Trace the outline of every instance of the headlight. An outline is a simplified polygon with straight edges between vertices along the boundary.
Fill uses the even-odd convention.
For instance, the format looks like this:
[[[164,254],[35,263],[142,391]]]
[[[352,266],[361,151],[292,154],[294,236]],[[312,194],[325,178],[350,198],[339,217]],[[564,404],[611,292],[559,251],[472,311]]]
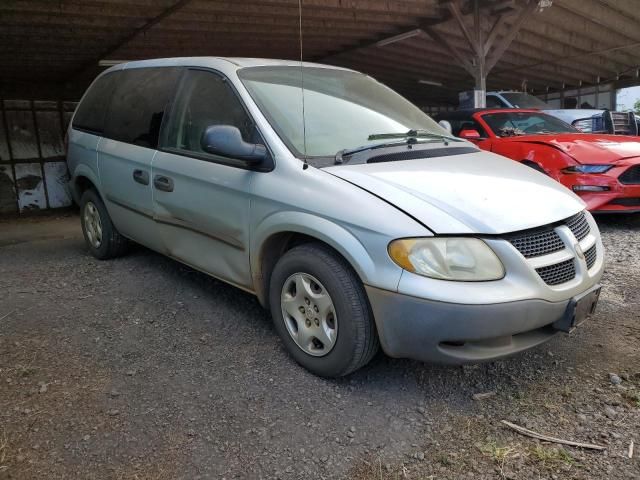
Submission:
[[[482,281],[497,280],[503,278],[505,273],[502,263],[490,247],[480,239],[459,237],[436,237],[432,238],[417,238],[396,240],[390,243],[388,249],[390,257],[401,267],[413,273],[432,278],[459,281]]]
[[[573,166],[562,169],[562,173],[593,173],[597,174],[600,173],[604,173],[613,168],[613,165],[602,165],[587,164],[581,165]]]

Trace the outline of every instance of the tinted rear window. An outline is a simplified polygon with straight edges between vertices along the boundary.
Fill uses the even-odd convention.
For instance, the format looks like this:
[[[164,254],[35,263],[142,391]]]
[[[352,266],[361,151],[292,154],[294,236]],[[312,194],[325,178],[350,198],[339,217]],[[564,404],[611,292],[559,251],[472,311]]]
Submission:
[[[157,147],[160,129],[165,111],[174,92],[181,72],[181,68],[168,67],[164,68],[144,68],[118,71],[116,86],[112,98],[104,131],[104,135],[109,138],[146,147],[153,148]]]
[[[73,128],[84,130],[100,134],[103,132],[104,128],[105,115],[115,83],[115,73],[110,73],[98,78],[92,85],[82,100],[73,119]]]

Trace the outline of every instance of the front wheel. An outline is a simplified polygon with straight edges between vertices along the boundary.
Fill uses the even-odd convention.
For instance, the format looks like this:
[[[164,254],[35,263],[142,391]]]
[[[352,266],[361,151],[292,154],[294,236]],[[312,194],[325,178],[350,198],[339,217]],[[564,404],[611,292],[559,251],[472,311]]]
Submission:
[[[277,263],[270,280],[270,306],[275,326],[286,348],[296,361],[313,373],[325,377],[336,377],[349,374],[368,363],[378,350],[379,344],[372,315],[362,283],[350,265],[331,249],[321,244],[312,243],[299,246],[288,251]]]

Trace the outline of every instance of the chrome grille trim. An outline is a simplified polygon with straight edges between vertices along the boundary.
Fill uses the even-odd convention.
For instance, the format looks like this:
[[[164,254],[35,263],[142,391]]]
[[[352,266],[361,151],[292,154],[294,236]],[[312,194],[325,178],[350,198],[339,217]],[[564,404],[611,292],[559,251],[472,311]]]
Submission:
[[[597,258],[597,251],[596,244],[594,244],[594,245],[587,250],[586,250],[584,254],[586,263],[587,265],[587,269],[591,269],[595,263]]]
[[[536,271],[540,277],[544,280],[546,284],[553,286],[565,283],[575,278],[576,274],[574,259],[570,259],[553,265],[550,265],[545,267],[537,268]]]
[[[541,256],[565,249],[564,243],[554,230],[548,230],[535,233],[513,235],[505,238],[526,258]]]
[[[554,286],[569,282],[575,278],[578,273],[575,241],[577,240],[584,250],[588,270],[595,265],[597,258],[597,251],[594,237],[590,236],[591,228],[586,213],[583,211],[559,222],[528,230],[508,234],[503,237],[525,257],[530,267],[535,270],[540,277],[547,285]]]
[[[584,212],[581,212],[569,218],[564,221],[564,222],[569,228],[577,239],[579,241],[585,238],[590,232],[590,228],[585,216]]]

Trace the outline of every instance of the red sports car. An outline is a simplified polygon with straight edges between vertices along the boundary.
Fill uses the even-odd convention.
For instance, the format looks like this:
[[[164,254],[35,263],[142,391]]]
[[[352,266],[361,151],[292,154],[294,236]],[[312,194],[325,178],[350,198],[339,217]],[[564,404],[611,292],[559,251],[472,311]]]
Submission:
[[[640,212],[640,137],[583,133],[560,120],[537,110],[513,109],[477,109],[440,113],[435,120],[449,122],[453,134],[476,143],[480,148],[500,154],[544,172],[574,191],[585,201],[589,210],[600,213],[625,212]]]

